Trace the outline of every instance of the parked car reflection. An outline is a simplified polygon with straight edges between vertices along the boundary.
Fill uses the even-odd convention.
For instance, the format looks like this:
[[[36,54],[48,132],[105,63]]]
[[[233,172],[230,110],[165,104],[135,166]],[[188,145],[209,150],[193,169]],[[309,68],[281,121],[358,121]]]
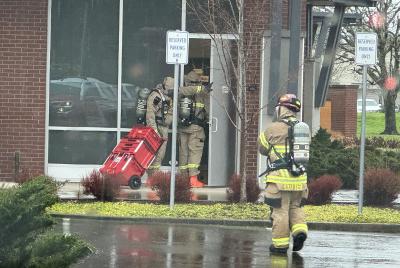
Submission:
[[[116,127],[117,117],[117,92],[113,86],[94,78],[67,78],[59,80],[51,80],[50,85],[50,125],[61,126],[99,127]]]
[[[51,126],[88,127],[116,127],[117,123],[118,102],[117,99],[117,85],[109,84],[94,78],[67,78],[63,79],[50,81],[50,105],[49,109],[50,113],[49,117]],[[121,92],[121,127],[131,128],[136,122],[136,117],[137,95],[140,87],[123,82]]]

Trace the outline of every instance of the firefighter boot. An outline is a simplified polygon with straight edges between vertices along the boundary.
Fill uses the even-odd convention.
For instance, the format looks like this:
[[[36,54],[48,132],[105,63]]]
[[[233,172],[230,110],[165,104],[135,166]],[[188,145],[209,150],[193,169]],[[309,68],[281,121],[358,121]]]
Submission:
[[[200,181],[199,181],[197,176],[191,176],[190,179],[190,184],[192,188],[200,188],[204,187],[204,183]]]
[[[275,247],[275,246],[271,244],[269,248],[270,252],[273,254],[286,254],[288,249],[289,248],[281,248]]]
[[[304,242],[307,238],[307,236],[306,234],[301,232],[302,233],[299,233],[293,237],[293,251],[299,251],[303,248]]]

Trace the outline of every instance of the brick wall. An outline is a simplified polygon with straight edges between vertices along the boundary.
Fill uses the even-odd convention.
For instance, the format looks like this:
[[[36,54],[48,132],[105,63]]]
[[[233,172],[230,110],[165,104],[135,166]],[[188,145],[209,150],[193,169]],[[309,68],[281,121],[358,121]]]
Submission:
[[[354,85],[349,86],[343,85],[335,85],[330,87],[327,99],[331,101],[331,128],[333,132],[338,133],[342,135],[350,137],[356,135],[357,121],[357,92],[358,86]]]
[[[253,38],[251,44],[247,49],[250,51],[248,59],[247,82],[256,86],[258,90],[247,93],[247,102],[248,114],[252,119],[248,127],[248,136],[243,146],[246,146],[247,152],[247,160],[246,164],[248,177],[257,178],[257,144],[259,119],[261,71],[262,35],[257,34],[264,31],[270,29],[271,19],[271,10],[272,0],[249,0],[246,7],[245,18],[253,18],[253,20],[246,19],[245,31],[247,35]],[[289,29],[289,13],[288,0],[283,0],[282,5],[282,29]],[[305,1],[302,0],[302,12],[303,14],[301,23],[303,32],[305,29],[305,18],[306,8]],[[263,1],[264,5],[261,4]]]
[[[45,143],[46,71],[47,36],[47,0],[0,0],[0,7],[0,180],[8,180],[13,178],[14,168],[14,152],[19,151],[21,160],[20,169],[23,174],[41,174],[44,170]]]

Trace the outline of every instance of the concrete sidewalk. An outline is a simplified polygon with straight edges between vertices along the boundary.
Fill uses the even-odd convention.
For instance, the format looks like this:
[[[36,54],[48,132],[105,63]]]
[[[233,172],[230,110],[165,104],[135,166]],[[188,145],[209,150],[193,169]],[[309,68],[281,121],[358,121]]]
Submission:
[[[143,186],[139,189],[134,190],[126,186],[122,186],[118,199],[128,200],[132,201],[137,200],[149,200],[153,201],[158,200],[154,192],[147,185],[141,185]],[[197,200],[202,201],[223,202],[227,200],[226,189],[228,188],[222,187],[218,188],[208,187],[202,188],[193,188],[192,190],[194,195],[196,195]],[[60,188],[59,195],[61,199],[93,199],[94,197],[90,195],[83,195],[83,187],[78,183],[67,183],[62,187]]]
[[[193,193],[195,194],[198,201],[222,202],[227,201],[227,187],[205,187],[203,188],[196,188],[192,189]],[[143,201],[148,200],[158,200],[154,192],[144,184],[140,189],[133,190],[126,186],[123,186],[118,199],[134,201],[139,200]],[[95,198],[91,195],[83,195],[83,188],[80,183],[74,182],[68,182],[61,187],[59,193],[60,198],[64,200],[72,200],[79,199],[88,200]],[[340,190],[333,194],[332,203],[341,204],[356,204],[358,201],[358,190]],[[8,182],[0,182],[0,188],[8,188],[17,185],[16,183]],[[392,203],[400,206],[400,194],[399,197]],[[260,197],[260,202],[262,202],[262,197]]]

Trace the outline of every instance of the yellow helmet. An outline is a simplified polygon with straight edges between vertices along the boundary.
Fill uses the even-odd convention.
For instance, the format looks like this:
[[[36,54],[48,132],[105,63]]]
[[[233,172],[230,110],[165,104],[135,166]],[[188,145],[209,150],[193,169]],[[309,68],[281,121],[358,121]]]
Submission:
[[[166,90],[170,90],[174,89],[174,78],[170,77],[165,77],[163,83],[165,91]]]
[[[196,83],[201,82],[201,76],[194,71],[192,71],[188,73],[185,77],[185,81],[189,82],[190,83]]]

